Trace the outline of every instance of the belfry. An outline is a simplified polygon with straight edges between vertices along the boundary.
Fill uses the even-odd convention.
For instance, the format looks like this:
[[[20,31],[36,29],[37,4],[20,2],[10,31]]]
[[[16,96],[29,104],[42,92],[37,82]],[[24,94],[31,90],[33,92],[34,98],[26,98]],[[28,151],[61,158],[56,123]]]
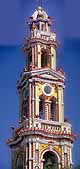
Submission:
[[[20,106],[19,115],[19,127],[13,130],[12,134],[12,138],[7,141],[7,143],[11,149],[12,159],[12,169],[68,169],[72,168],[73,163],[72,160],[72,146],[75,139],[75,135],[71,132],[71,124],[64,120],[64,92],[65,84],[64,86],[65,78],[65,73],[60,69],[56,68],[56,49],[58,45],[56,38],[56,33],[51,32],[51,17],[45,12],[40,5],[38,8],[29,19],[28,23],[30,30],[30,36],[25,38],[24,50],[26,63],[23,71],[17,83],[17,87],[19,95],[19,102]]]

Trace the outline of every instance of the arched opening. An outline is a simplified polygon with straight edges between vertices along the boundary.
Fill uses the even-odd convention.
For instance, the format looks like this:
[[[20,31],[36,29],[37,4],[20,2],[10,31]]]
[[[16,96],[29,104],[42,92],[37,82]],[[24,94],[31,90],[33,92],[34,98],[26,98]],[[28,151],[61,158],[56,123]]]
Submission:
[[[45,108],[44,105],[45,107],[44,103],[44,99],[42,98],[40,98],[39,105],[39,115],[40,119],[45,119]]]
[[[45,153],[43,156],[43,161],[44,159],[43,165],[43,169],[59,169],[58,158],[56,154],[50,151],[46,152]]]
[[[56,121],[56,112],[57,114],[56,109],[56,99],[53,97],[51,100],[51,120]]]
[[[41,60],[41,66],[42,68],[45,67],[49,66],[49,57],[48,53],[46,49],[42,49]]]

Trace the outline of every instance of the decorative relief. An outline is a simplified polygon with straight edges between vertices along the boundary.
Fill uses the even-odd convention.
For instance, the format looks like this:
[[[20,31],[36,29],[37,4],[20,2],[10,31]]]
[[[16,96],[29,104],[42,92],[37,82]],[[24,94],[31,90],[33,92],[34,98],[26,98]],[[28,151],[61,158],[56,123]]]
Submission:
[[[40,152],[43,153],[41,152],[48,148],[48,144],[40,144]]]
[[[53,151],[54,149],[57,153],[58,151],[58,153],[61,157],[61,150],[60,146],[57,146],[57,145],[53,147]]]
[[[44,150],[45,150],[49,148],[51,152],[52,150],[56,151],[61,157],[61,148],[59,146],[55,146],[46,144],[40,144],[40,148],[39,146],[40,150],[39,148],[41,154]]]

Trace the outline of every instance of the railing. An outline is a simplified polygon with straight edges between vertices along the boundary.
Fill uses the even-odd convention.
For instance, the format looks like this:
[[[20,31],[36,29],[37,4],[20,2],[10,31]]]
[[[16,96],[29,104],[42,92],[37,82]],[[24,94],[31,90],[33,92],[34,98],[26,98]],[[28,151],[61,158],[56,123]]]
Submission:
[[[41,129],[46,130],[50,130],[52,132],[57,132],[58,133],[63,132],[69,134],[71,133],[71,125],[68,123],[62,122],[64,123],[56,122],[58,121],[50,122],[42,120],[41,123]]]
[[[41,123],[41,129],[45,130],[43,129],[50,130],[51,130],[55,132],[60,132],[61,130],[61,126],[53,125],[49,124]]]
[[[42,131],[48,131],[52,133],[58,133],[71,134],[71,124],[69,123],[63,122],[53,121],[49,121],[41,119],[39,119],[35,118],[33,122],[32,121],[30,126],[29,127],[29,122],[27,119],[23,125],[25,129],[30,128],[34,128],[36,131],[38,129]]]

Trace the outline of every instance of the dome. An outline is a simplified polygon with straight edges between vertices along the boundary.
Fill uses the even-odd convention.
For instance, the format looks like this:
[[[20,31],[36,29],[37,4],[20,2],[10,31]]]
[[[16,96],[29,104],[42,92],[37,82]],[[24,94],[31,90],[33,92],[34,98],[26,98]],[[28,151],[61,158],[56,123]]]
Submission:
[[[34,12],[32,16],[34,20],[39,19],[37,18],[42,17],[44,21],[45,20],[49,18],[48,17],[47,13],[43,10],[41,6],[39,6],[37,10]]]
[[[39,5],[38,10],[42,10],[42,7],[40,6]]]

